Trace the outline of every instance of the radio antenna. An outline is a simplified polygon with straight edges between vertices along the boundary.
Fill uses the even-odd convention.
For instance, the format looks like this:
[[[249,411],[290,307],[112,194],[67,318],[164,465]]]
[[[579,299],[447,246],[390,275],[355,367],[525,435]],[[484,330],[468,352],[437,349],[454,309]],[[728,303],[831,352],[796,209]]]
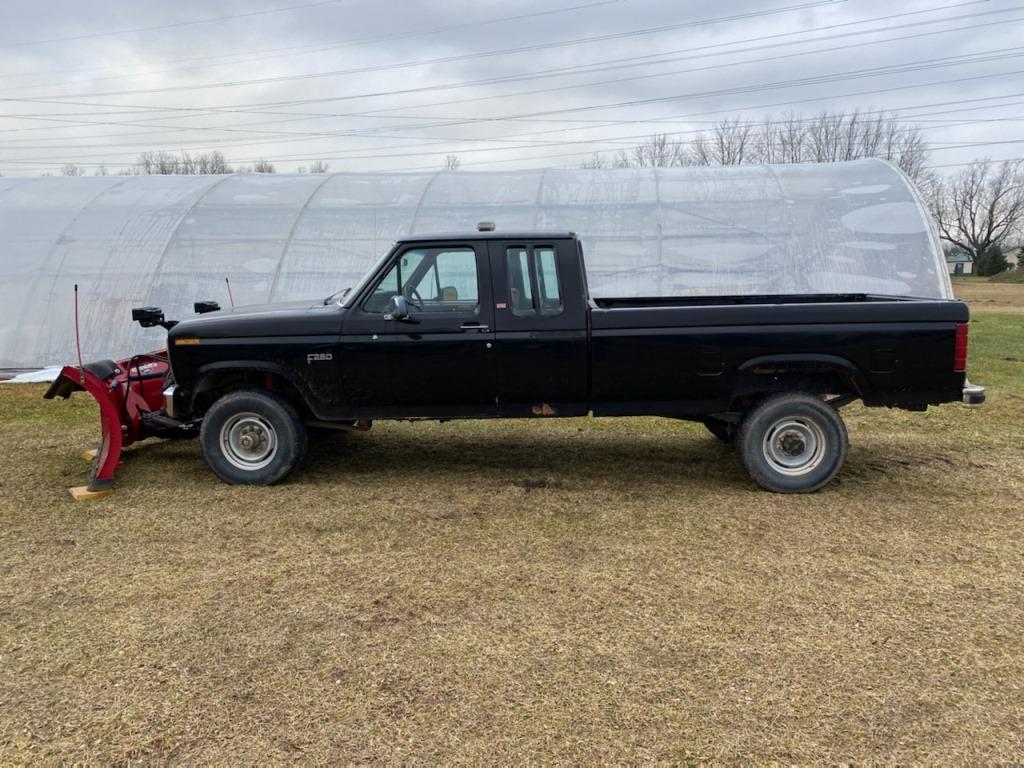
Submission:
[[[229,299],[230,306],[233,311],[235,307],[229,279],[225,276],[225,281],[227,288]]]
[[[84,367],[81,349],[80,336],[79,309],[79,289],[78,284],[74,284],[74,320],[76,348],[79,367],[79,374],[80,382],[84,387]]]

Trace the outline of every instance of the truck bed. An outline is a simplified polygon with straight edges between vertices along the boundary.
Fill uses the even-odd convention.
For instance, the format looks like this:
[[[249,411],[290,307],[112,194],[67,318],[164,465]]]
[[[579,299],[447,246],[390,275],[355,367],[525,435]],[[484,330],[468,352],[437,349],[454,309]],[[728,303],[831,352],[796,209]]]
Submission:
[[[942,322],[946,323],[967,322],[969,315],[967,307],[963,302],[953,300],[856,294],[700,297],[604,298],[592,299],[591,312],[592,329],[602,329],[708,325],[858,323]]]
[[[723,409],[751,376],[773,376],[776,369],[815,371],[833,370],[848,378],[866,404],[922,409],[928,405],[960,399],[965,374],[953,370],[956,324],[968,322],[968,307],[960,301],[852,294],[787,296],[612,299],[592,300],[590,314],[592,377],[592,398],[595,413],[613,415],[650,412],[655,402],[659,413],[685,415]]]

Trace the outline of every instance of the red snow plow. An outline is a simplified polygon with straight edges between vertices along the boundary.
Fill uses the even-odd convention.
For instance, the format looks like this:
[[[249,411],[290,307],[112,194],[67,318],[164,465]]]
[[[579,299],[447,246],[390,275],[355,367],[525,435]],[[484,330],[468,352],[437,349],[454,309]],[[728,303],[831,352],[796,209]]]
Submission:
[[[43,397],[50,399],[60,397],[67,398],[77,391],[87,391],[99,405],[102,437],[94,459],[87,488],[92,492],[107,490],[112,486],[115,471],[120,464],[122,448],[149,437],[192,437],[196,433],[163,414],[163,389],[170,370],[166,353],[161,351],[137,355],[121,361],[102,360],[79,366],[65,366]]]
[[[100,408],[101,440],[93,459],[87,491],[95,493],[109,490],[113,484],[115,471],[120,464],[122,449],[148,437],[173,438],[194,438],[198,431],[198,425],[182,423],[168,417],[164,409],[164,390],[169,383],[171,372],[166,350],[135,355],[119,361],[100,360],[78,366],[66,365],[44,395],[46,399],[61,397],[67,399],[76,391],[86,391],[95,399]],[[159,325],[168,328],[175,323],[165,321],[159,308],[133,309],[133,318],[145,327]]]

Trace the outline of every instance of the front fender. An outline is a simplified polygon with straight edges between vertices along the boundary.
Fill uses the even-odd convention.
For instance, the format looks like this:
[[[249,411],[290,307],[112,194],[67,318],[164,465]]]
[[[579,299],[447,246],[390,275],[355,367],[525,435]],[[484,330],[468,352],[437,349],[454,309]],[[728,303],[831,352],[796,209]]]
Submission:
[[[220,361],[205,364],[196,369],[194,380],[187,387],[188,392],[187,405],[189,412],[194,412],[197,397],[217,386],[217,381],[233,374],[249,375],[260,374],[281,379],[293,388],[303,400],[311,412],[319,419],[328,418],[315,395],[303,377],[290,367],[279,363],[262,360],[237,359]]]

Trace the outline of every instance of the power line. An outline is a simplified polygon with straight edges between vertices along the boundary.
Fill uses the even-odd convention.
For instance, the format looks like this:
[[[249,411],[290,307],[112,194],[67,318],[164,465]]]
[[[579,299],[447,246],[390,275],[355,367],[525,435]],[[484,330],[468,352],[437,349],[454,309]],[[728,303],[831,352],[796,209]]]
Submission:
[[[852,96],[871,95],[878,93],[905,90],[911,88],[920,88],[985,79],[1001,76],[1023,74],[1024,70],[1018,70],[1009,72],[963,78],[957,78],[920,84],[902,86],[843,94],[823,98],[848,98]],[[330,155],[275,156],[275,161],[288,160],[298,160],[303,161],[320,159],[324,160],[333,159],[379,159],[393,155],[379,154],[378,155],[350,156],[341,157]],[[713,110],[690,114],[697,115],[740,111],[741,112],[824,100],[821,96],[812,98],[743,108],[739,110],[731,109]],[[35,159],[27,161],[8,159],[2,162],[13,164],[27,164],[44,165],[50,167],[56,167],[61,164],[47,159]],[[560,146],[573,143],[584,143],[595,144],[601,142],[601,138],[596,138],[573,142],[553,142],[547,146]],[[490,151],[504,151],[508,149],[527,149],[543,145],[526,146],[503,148],[495,148]],[[252,158],[250,159],[236,160],[236,162],[251,162],[264,158]],[[515,162],[520,158],[516,158],[502,162]],[[1009,98],[1009,95],[987,98]],[[453,150],[457,152],[468,152],[474,150]],[[591,151],[587,151],[579,154],[591,154]],[[628,137],[617,137],[621,140]],[[109,157],[109,153],[102,156]],[[1020,93],[1011,95],[1024,95]],[[964,102],[978,100],[965,100]],[[404,152],[399,156],[405,156]]]
[[[601,6],[623,3],[631,0],[599,0],[583,4],[515,15],[406,31],[330,42],[273,48],[260,51],[244,51],[213,56],[179,58],[149,63],[125,64],[25,73],[0,74],[0,80],[18,77],[29,77],[53,74],[72,74],[133,67],[156,66],[163,64],[229,59],[254,53],[275,53],[283,51],[295,52],[210,64],[101,78],[96,80],[119,79],[238,64],[317,52],[411,37],[415,37],[493,24],[590,9]],[[958,5],[968,5],[989,0],[972,0]],[[52,84],[19,87],[24,88],[50,87]]]
[[[947,66],[976,64],[1015,58],[1024,55],[1024,51],[1017,47],[1012,47],[985,52],[938,58],[822,76],[815,76],[752,86],[743,86],[632,100],[607,104],[599,104],[525,113],[521,116],[533,117],[601,110],[622,107],[634,107],[677,100],[739,94],[799,86],[829,83],[841,80],[873,77],[888,74],[900,74]],[[463,104],[499,98],[503,99],[561,91],[570,88],[613,84],[640,79],[634,77],[590,82],[576,86],[565,86],[446,101],[428,104],[370,110],[362,114],[384,115],[394,109],[413,109],[454,104]],[[714,65],[706,67],[675,71],[662,74],[682,74],[716,68],[724,65]]]
[[[514,158],[495,160],[488,160],[465,163],[463,167],[471,167],[519,162],[530,162],[535,160],[590,156],[597,154],[619,151],[619,147],[601,150],[554,154],[537,156],[526,158]],[[388,172],[412,172],[432,170],[436,170],[437,166],[435,164],[430,166],[421,166],[392,169]],[[953,167],[963,165],[968,165],[975,161],[945,165],[927,166],[933,168]],[[1024,139],[1007,142],[994,142],[997,143],[1024,143]],[[978,142],[974,146],[989,146],[988,142]]]
[[[694,48],[680,49],[662,54],[649,54],[644,56],[595,62],[588,65],[582,65],[545,70],[537,73],[532,73],[522,76],[528,78],[554,74],[559,72],[582,73],[604,64],[633,61],[687,51],[691,52],[719,48],[764,40],[805,34],[812,32],[915,15],[932,12],[937,9],[901,13],[837,24],[827,25],[811,29],[767,35]],[[183,108],[161,107],[144,107],[116,112],[80,113],[44,113],[13,115],[4,115],[0,117],[44,120],[61,115],[77,116],[82,115],[96,115],[133,114],[139,111],[154,112],[188,112],[206,114],[231,113],[286,115],[294,115],[289,112],[273,112],[249,110],[242,110],[242,106],[292,106],[322,99],[285,102],[267,102],[251,105],[239,105],[223,108]],[[943,19],[930,20],[919,23],[924,24],[944,22],[1016,10],[1020,10],[1020,6],[1009,9],[973,14],[969,14]],[[319,113],[305,114],[307,115],[296,115],[293,120],[274,121],[279,123],[304,120],[308,117],[320,118],[322,117],[363,116],[363,113],[352,113],[337,115],[326,115]],[[883,30],[874,29],[850,32],[803,42],[813,42],[847,36],[874,33]],[[724,53],[737,53],[771,47],[777,47],[781,44],[768,45],[704,55],[720,55]],[[34,103],[54,103],[49,100],[23,99],[7,98],[0,101],[16,101]],[[974,27],[960,27],[950,30],[941,30],[933,34],[939,34],[968,29]],[[388,117],[416,119],[428,119],[422,117],[393,115]],[[5,133],[34,130],[30,128],[4,130]],[[84,105],[116,108],[123,105],[94,105],[85,102]],[[150,117],[140,121],[132,121],[130,125],[149,123]],[[915,25],[908,24],[887,27],[886,29],[895,29]],[[247,125],[264,125],[266,120],[258,123],[241,124],[238,128]],[[92,123],[82,120],[83,125],[104,124],[106,123]],[[72,105],[77,102],[62,101],[57,103]],[[205,130],[206,126],[195,127],[195,130]],[[872,44],[885,41],[869,41],[864,44]],[[664,63],[664,58],[662,62],[646,62],[650,64]],[[968,4],[973,4],[979,0],[971,0]],[[405,66],[405,62],[392,66]],[[956,6],[944,6],[940,10]],[[218,130],[214,125],[210,130]],[[698,58],[692,56],[684,58]],[[510,77],[505,80],[516,79]],[[56,126],[57,130],[63,126]],[[172,130],[179,130],[178,126]],[[352,97],[339,97],[343,99]]]
[[[546,142],[537,142],[531,145],[519,145],[508,147],[488,147],[457,150],[459,155],[484,152],[492,152],[563,146],[631,141],[648,138],[650,133],[620,136]],[[408,151],[393,153],[356,154],[336,155],[293,155],[275,156],[274,161],[289,160],[305,161],[320,160],[388,159],[408,156]],[[661,135],[674,137],[701,133],[705,129],[690,129],[681,131],[667,132]],[[975,143],[958,143],[947,145],[930,145],[930,149],[954,149],[963,146],[975,146]],[[439,156],[451,153],[450,148],[431,152],[419,152],[421,156],[426,155]],[[110,157],[109,154],[72,157],[68,160],[81,160]],[[30,159],[22,162],[56,165],[55,161],[48,159]],[[784,122],[791,123],[814,123],[818,118],[810,117]],[[976,120],[962,121],[956,125],[968,125],[990,121],[984,117]],[[862,111],[857,114],[887,114],[889,110]],[[265,158],[259,157],[251,157],[238,160],[234,162],[255,162]],[[738,125],[738,127],[751,127],[757,125],[757,120]],[[494,142],[494,139],[476,139],[485,143]],[[448,144],[450,140],[434,142],[434,144]],[[1019,116],[1014,120],[1024,120],[1024,116]],[[508,161],[513,162],[521,158],[513,158]],[[589,154],[593,151],[589,150],[581,154]],[[400,147],[405,150],[413,147]]]
[[[924,167],[931,170],[938,169],[960,167],[972,165],[980,161],[977,159],[958,163],[952,163],[936,165],[929,165]],[[990,161],[999,163],[1016,162],[1024,161],[1024,157],[1011,157]]]
[[[736,21],[846,2],[846,0],[810,0],[798,4],[731,15],[593,36],[484,52],[404,63],[399,65],[389,65],[383,68],[418,66],[519,53],[641,36],[732,21]],[[59,95],[47,95],[36,97],[40,101],[61,101],[68,98],[91,98],[203,90],[218,88],[257,85],[301,79],[336,76],[374,70],[372,67],[356,70],[341,70],[323,73],[307,74],[224,82],[117,91],[75,93]]]
[[[952,29],[930,31],[876,40],[854,43],[843,46],[833,46],[827,49],[818,49],[787,54],[779,56],[745,60],[737,62],[728,62],[716,66],[739,66],[747,64],[786,59],[794,57],[879,44],[939,34],[945,34],[955,31],[963,31],[997,24],[1004,25],[1006,20],[993,22],[974,25],[965,25]],[[607,84],[639,79],[652,78],[697,71],[706,68],[701,68],[651,74],[642,76],[564,86],[482,98],[504,98],[510,95],[517,95],[532,94],[587,87],[591,87],[596,84]],[[330,133],[305,131],[299,132],[243,131],[249,133],[264,133],[285,136],[321,136],[364,135],[363,132]],[[750,50],[756,50],[768,47],[778,47],[781,43],[776,43],[766,46],[755,46],[750,48],[710,54],[701,54],[671,59],[664,59],[659,62],[648,62],[643,65],[663,63],[669,61],[703,58],[709,55],[720,55],[724,53],[740,53]],[[225,127],[213,126],[202,126],[191,128],[187,126],[168,126],[167,130],[177,132],[188,130],[207,130],[236,131],[247,124],[236,126]],[[546,76],[557,72],[564,71],[564,67],[526,75],[498,79],[505,81],[515,79],[533,79]],[[819,42],[824,40],[878,32],[882,29],[873,29],[854,32],[849,32],[824,37],[817,40],[805,42]],[[446,88],[465,87],[482,82],[493,82],[494,78],[484,81],[470,81],[466,83],[449,84],[442,86],[427,86],[413,91],[428,90],[439,88]],[[106,124],[129,125],[128,123],[112,123],[108,121],[93,122],[85,121],[67,121],[77,124],[99,125]],[[41,116],[20,115],[24,119],[52,120],[52,118]],[[305,117],[297,117],[275,122],[292,122],[308,119]],[[360,94],[342,98],[362,98],[377,94]],[[350,113],[351,116],[373,114],[378,113],[382,110],[375,110],[368,113]],[[8,101],[27,101],[35,103],[34,99],[4,99]],[[267,125],[266,120],[247,125]],[[585,74],[591,71],[602,71],[598,69],[591,69],[580,73]],[[389,94],[409,92],[405,91],[384,92]],[[437,125],[451,125],[451,121],[447,121]],[[892,28],[897,28],[916,25],[906,24]],[[969,14],[968,17],[988,14]],[[607,67],[603,69],[612,69],[617,67]],[[948,21],[948,18],[936,21]],[[610,63],[621,60],[609,60]],[[270,113],[274,114],[291,114],[289,113]],[[153,126],[162,129],[165,126]],[[972,63],[967,61],[960,63]]]
[[[439,118],[440,122],[412,127],[419,129],[433,127],[450,127],[467,123],[482,122],[496,122],[527,117],[546,117],[552,115],[616,108],[620,107],[740,93],[748,93],[874,77],[920,71],[957,65],[962,66],[1024,56],[1024,52],[1014,47],[981,52],[907,62],[901,64],[835,73],[814,77],[757,84],[724,89],[602,104],[594,104],[575,107],[508,115],[452,120]],[[1008,72],[953,79],[917,85],[909,85],[851,93],[846,96],[866,95],[934,85],[965,82],[1021,73],[1017,70]],[[756,108],[762,108],[820,100],[816,98],[765,105]],[[503,97],[532,94],[560,89],[542,89],[538,91],[504,94]],[[387,110],[375,110],[371,112],[342,114],[338,116],[362,116],[379,113]],[[436,106],[453,102],[441,102],[418,107]],[[736,110],[711,110],[710,113]]]
[[[730,92],[752,92],[787,87],[800,86],[863,77],[871,77],[903,72],[934,68],[956,64],[960,65],[1009,58],[1004,52],[1011,49],[997,49],[993,51],[979,52],[956,56],[931,59],[915,62],[906,62],[902,64],[872,68],[843,73],[836,73],[816,78],[758,84],[735,89],[726,89]],[[554,112],[572,112],[589,109],[606,109],[616,105],[603,104],[578,107],[567,110],[558,110]],[[876,92],[899,90],[911,87],[927,87],[941,83],[926,83],[919,85],[882,89]],[[692,93],[667,97],[662,97],[654,101],[670,100],[695,97]],[[491,120],[512,119],[521,116],[506,116],[494,118],[484,118],[484,120]],[[962,82],[979,78],[957,78],[947,82]],[[987,78],[1018,73],[1012,72],[981,76]],[[548,115],[548,112],[528,113],[527,116]],[[587,143],[596,143],[597,139],[590,139]],[[799,99],[797,102],[782,102],[783,104],[790,103],[801,103]],[[777,105],[760,105],[761,110],[767,106]],[[450,121],[441,125],[451,125]],[[623,102],[628,105],[636,102]],[[867,92],[852,95],[862,95]]]
[[[523,142],[527,136],[544,134],[552,131],[541,131],[494,137],[440,137],[370,136],[361,138],[411,139],[414,143],[398,145],[392,148],[404,151],[399,155],[366,155],[352,154],[361,150],[352,150],[344,155],[322,159],[359,159],[403,156],[408,150],[464,142],[488,144]],[[904,107],[874,110],[858,110],[856,114],[863,116],[891,114],[924,131],[991,123],[1018,122],[1024,120],[1024,116],[990,117],[967,120],[960,118],[941,118],[923,122],[938,122],[938,125],[920,125],[920,120],[934,114],[947,114],[953,110],[917,115],[903,114]],[[248,147],[279,143],[282,139],[293,138],[292,134],[285,133],[283,137],[251,142],[237,142],[233,139],[209,140],[188,144],[176,144],[172,147],[154,148],[152,143],[120,144],[119,148],[134,147],[145,148],[153,152],[174,152],[216,149],[226,146],[237,147]],[[543,142],[531,142],[538,146],[630,140],[649,136],[650,132],[642,134],[575,141]],[[44,146],[40,147],[28,146],[16,147],[20,150],[74,150],[104,148],[104,144],[62,147]],[[134,153],[121,151],[113,155],[109,153],[82,155],[78,152],[67,160],[87,160],[125,156]],[[300,133],[295,135],[311,140],[336,138],[347,134],[328,132],[320,134]],[[707,128],[692,128],[686,130],[669,132],[664,135],[676,136],[701,133]],[[816,122],[817,117],[783,119],[786,124],[806,124]],[[754,127],[761,123],[758,119],[736,124],[740,127]],[[1024,100],[991,106],[995,108],[1022,105]],[[487,151],[503,151],[502,147],[467,150],[472,152]],[[424,154],[447,154],[453,150],[448,149]],[[290,159],[294,156],[284,155],[275,159]],[[416,140],[418,138],[429,138],[426,142]],[[960,112],[976,107],[964,107]],[[585,130],[579,128],[563,130]],[[519,146],[510,149],[523,148]]]
[[[78,35],[12,43],[0,44],[0,49],[5,49],[55,43],[122,35],[205,24],[250,17],[273,14],[322,6],[337,4],[343,0],[319,0],[314,2],[223,16],[169,23],[160,25]]]
[[[542,76],[547,73],[582,73],[597,65],[628,62],[638,62],[629,66],[644,66],[683,60],[696,57],[683,57],[643,63],[643,59],[652,59],[686,51],[691,52],[741,44],[747,42],[806,34],[810,32],[846,27],[881,20],[886,20],[935,12],[965,5],[973,5],[988,0],[969,0],[968,2],[937,8],[894,14],[868,19],[828,25],[798,31],[766,35],[751,39],[683,49],[661,53],[607,60],[585,65],[557,68],[532,75],[504,77],[473,81],[448,87],[466,87],[472,83],[483,84],[515,80]],[[248,81],[249,84],[263,84],[303,79],[310,79],[380,71],[458,61],[483,55],[498,55],[510,52],[518,52],[522,49],[502,49],[504,50],[437,58],[355,68],[318,73],[311,73],[270,78],[257,81]],[[1021,10],[1022,6],[930,20],[912,24],[894,25],[872,30],[863,30],[819,38],[817,41],[872,33],[910,27],[918,27],[923,24],[933,24],[1004,13]],[[54,85],[60,85],[64,83],[51,83],[43,85],[26,86],[10,89],[6,89],[2,92],[50,87]],[[781,46],[785,44],[775,44],[739,50],[720,52],[729,54]],[[242,83],[225,83],[193,86],[187,86],[192,89],[239,85]],[[154,72],[150,72],[140,76],[144,76],[182,71],[179,68]],[[136,77],[136,75],[124,75],[106,79],[122,79],[126,77]],[[428,86],[419,90],[429,90],[447,86]],[[119,95],[136,94],[142,91],[119,92]],[[380,94],[404,93],[410,91],[392,91]],[[262,61],[262,57],[247,61]],[[605,0],[604,4],[619,0]],[[64,97],[75,97],[72,93]],[[45,100],[53,97],[39,97]],[[552,13],[557,11],[546,11]]]

